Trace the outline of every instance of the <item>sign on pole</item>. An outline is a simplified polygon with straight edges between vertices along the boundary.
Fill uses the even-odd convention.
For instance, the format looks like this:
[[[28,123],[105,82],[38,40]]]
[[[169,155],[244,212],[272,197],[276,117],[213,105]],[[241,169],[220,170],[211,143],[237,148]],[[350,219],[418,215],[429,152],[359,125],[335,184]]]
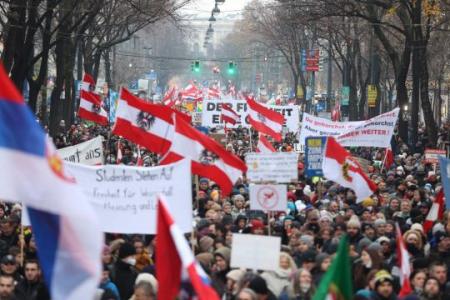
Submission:
[[[425,149],[425,162],[428,163],[433,164],[437,164],[439,161],[439,157],[446,157],[446,150],[436,149]]]
[[[247,174],[247,178],[252,182],[267,182],[286,183],[298,180],[298,154],[294,152],[278,152],[276,153],[263,154],[257,153],[248,153],[245,158],[248,169]]]
[[[348,86],[343,86],[341,92],[341,105],[343,106],[347,106],[349,105],[350,87]]]
[[[230,266],[233,268],[240,268],[256,270],[275,270],[279,269],[279,263],[281,240],[279,237],[245,234],[233,234],[232,239],[231,261]],[[260,249],[260,251],[255,251],[255,249]]]
[[[325,147],[326,137],[306,137],[305,158],[305,175],[310,178],[316,176],[323,177],[322,164],[323,154]]]
[[[254,210],[271,211],[286,211],[287,207],[287,189],[286,185],[270,185],[250,184],[250,209]]]
[[[374,85],[368,85],[367,93],[368,105],[369,108],[372,108],[376,107],[377,91],[377,87]]]

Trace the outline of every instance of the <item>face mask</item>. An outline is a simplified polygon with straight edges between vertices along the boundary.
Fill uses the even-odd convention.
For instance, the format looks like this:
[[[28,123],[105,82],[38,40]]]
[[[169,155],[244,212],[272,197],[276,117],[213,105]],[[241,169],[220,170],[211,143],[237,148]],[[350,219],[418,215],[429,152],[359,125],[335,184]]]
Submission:
[[[136,258],[132,257],[131,257],[124,259],[124,262],[132,266],[135,266],[136,264]]]

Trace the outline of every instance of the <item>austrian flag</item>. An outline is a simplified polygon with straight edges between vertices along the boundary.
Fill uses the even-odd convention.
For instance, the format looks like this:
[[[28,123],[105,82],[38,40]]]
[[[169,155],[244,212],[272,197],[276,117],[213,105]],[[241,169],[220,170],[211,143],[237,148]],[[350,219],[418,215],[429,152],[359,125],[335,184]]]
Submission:
[[[277,141],[281,141],[282,137],[282,127],[284,123],[284,119],[283,115],[268,108],[256,102],[254,99],[248,98],[247,102],[249,110],[249,122],[252,127],[256,130],[263,134],[270,135],[273,139]]]
[[[93,91],[95,87],[95,82],[93,78],[89,75],[85,73],[81,87],[80,100],[80,104],[78,114],[79,117],[99,124],[105,126],[108,124],[108,116],[107,112],[103,109],[102,105],[102,101],[99,95],[94,92]]]
[[[224,123],[228,123],[234,125],[238,122],[240,121],[240,116],[232,109],[230,104],[227,103],[222,106],[221,118]]]
[[[327,137],[327,140],[322,163],[322,169],[325,177],[330,180],[334,181],[344,187],[353,189],[357,197],[357,202],[360,202],[366,198],[371,196],[376,190],[377,188],[376,184],[372,182],[364,172],[359,164],[344,147],[343,147],[332,137]]]
[[[256,152],[263,153],[263,154],[272,153],[276,152],[276,150],[270,142],[265,136],[261,135],[260,134],[256,150]]]
[[[236,156],[227,151],[217,142],[194,128],[177,114],[174,118],[175,129],[169,153],[164,157],[160,163],[161,165],[168,164],[184,159],[191,159],[192,173],[211,179],[221,187],[224,195],[231,194],[234,183],[248,170],[245,163]]]

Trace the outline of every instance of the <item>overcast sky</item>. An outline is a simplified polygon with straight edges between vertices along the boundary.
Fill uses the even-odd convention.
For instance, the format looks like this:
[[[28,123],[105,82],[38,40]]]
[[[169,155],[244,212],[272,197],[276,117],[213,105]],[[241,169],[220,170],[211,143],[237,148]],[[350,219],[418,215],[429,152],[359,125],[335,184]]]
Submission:
[[[187,14],[196,14],[199,16],[206,16],[210,15],[211,11],[214,7],[215,3],[215,0],[195,0],[187,6],[186,6],[185,10]],[[220,11],[226,14],[230,13],[234,14],[245,7],[251,0],[225,0],[225,3],[219,5]]]

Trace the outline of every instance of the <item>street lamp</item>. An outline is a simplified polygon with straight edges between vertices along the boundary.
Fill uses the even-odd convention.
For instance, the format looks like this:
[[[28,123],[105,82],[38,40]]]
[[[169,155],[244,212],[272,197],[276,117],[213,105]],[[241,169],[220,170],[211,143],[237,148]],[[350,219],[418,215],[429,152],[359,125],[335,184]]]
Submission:
[[[223,3],[226,1],[224,0],[215,0],[216,3]]]
[[[404,106],[403,108],[406,113],[408,110],[408,105],[404,105]]]
[[[208,20],[211,22],[215,22],[216,20],[212,11],[210,18]]]
[[[216,14],[220,13],[220,9],[218,7],[217,1],[214,8],[212,11],[212,13]]]
[[[210,34],[214,32],[214,29],[213,29],[211,24],[209,24],[209,26],[207,30],[207,34]]]

